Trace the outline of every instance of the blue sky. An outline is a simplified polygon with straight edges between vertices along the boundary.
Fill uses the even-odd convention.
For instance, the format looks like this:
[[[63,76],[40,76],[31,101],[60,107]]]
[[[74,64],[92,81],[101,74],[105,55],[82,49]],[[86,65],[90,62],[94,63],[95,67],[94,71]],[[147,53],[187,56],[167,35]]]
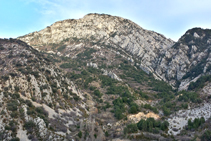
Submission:
[[[11,37],[13,38],[27,34],[36,31],[38,31],[50,25],[59,20],[70,19],[76,19],[81,18],[85,15],[89,13],[100,13],[108,14],[125,18],[129,19],[138,24],[145,29],[152,30],[161,34],[176,41],[189,29],[194,27],[211,28],[211,0],[0,0],[0,38],[7,38]]]

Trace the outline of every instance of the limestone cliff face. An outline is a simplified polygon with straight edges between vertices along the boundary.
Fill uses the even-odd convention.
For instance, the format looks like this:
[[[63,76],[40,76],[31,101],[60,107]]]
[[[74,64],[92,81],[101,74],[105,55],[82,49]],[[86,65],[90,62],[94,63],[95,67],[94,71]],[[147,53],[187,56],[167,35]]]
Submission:
[[[126,57],[138,61],[138,65],[147,73],[152,72],[157,79],[163,80],[174,86],[180,84],[177,82],[181,81],[180,89],[185,89],[192,80],[201,74],[207,72],[209,67],[209,50],[211,42],[210,31],[197,28],[189,30],[182,36],[180,40],[176,43],[170,39],[165,38],[164,36],[155,32],[146,30],[129,20],[119,17],[102,14],[89,14],[78,20],[72,19],[57,22],[46,28],[38,32],[34,32],[18,38],[25,42],[42,51],[44,47],[50,44],[65,44],[68,48],[69,52],[77,48],[86,47],[88,43],[90,47],[94,46],[112,48],[118,50],[126,51],[124,55]],[[200,67],[200,73],[196,73],[193,71],[197,71],[196,67]],[[66,54],[58,52],[57,55],[71,56]],[[49,47],[47,51],[53,51]]]
[[[71,19],[57,22],[46,28],[38,32],[34,32],[24,36],[18,38],[26,42],[36,48],[40,49],[40,47],[49,44],[53,43],[57,44],[66,39],[78,39],[78,40],[82,39],[93,43],[97,43],[99,46],[104,45],[110,46],[116,48],[124,49],[141,60],[141,68],[145,69],[148,72],[153,71],[157,64],[159,60],[159,56],[165,52],[169,48],[175,43],[171,40],[166,38],[162,35],[155,32],[146,30],[129,20],[119,17],[102,14],[88,14],[81,19],[75,20]]]

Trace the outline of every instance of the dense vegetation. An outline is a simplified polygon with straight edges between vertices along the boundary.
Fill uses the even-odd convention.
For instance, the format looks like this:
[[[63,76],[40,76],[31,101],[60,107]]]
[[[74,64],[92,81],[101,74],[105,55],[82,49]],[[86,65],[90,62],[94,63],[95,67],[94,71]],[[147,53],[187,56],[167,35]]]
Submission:
[[[166,121],[162,122],[158,120],[154,120],[154,118],[147,118],[147,120],[141,119],[137,124],[138,129],[142,131],[152,132],[155,133],[159,133],[159,130],[161,130],[165,131],[168,127],[169,123]]]
[[[127,104],[129,107],[128,112],[134,114],[138,112],[140,110],[138,105],[137,104],[133,102],[133,98],[131,97],[129,98],[125,97],[121,97],[123,98],[118,98],[113,101],[114,108],[113,113],[114,111],[114,115],[117,119],[121,119],[125,116],[123,114],[126,110],[125,105]]]
[[[179,96],[178,101],[190,102],[190,101],[194,103],[201,103],[202,101],[197,93],[195,92],[181,91],[180,93],[179,91]]]
[[[204,123],[205,123],[205,121],[204,117],[200,117],[202,118],[195,118],[192,123],[191,119],[188,120],[188,128],[189,130],[193,129],[197,130],[196,129]]]
[[[158,97],[160,98],[164,98],[165,96],[167,97],[172,94],[173,91],[171,86],[167,84],[167,83],[163,81],[159,81],[154,78],[151,73],[149,75],[142,70],[140,69],[136,69],[133,67],[131,67],[131,65],[127,63],[122,63],[120,69],[124,70],[124,75],[122,75],[122,77],[123,79],[127,77],[129,77],[133,78],[133,80],[141,84],[145,84],[148,83],[148,85],[152,87],[152,90],[159,92]]]

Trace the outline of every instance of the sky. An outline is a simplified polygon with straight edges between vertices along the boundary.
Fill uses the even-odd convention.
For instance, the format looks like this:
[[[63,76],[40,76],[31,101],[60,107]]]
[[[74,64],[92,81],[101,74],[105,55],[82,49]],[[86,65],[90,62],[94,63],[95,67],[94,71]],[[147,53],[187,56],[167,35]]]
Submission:
[[[0,38],[15,38],[35,31],[39,31],[52,24],[57,21],[67,19],[78,19],[84,16],[89,13],[109,14],[115,16],[119,16],[130,20],[136,23],[140,26],[145,29],[154,31],[159,33],[163,35],[176,41],[189,29],[196,27],[207,28],[211,29],[211,0],[0,0]]]

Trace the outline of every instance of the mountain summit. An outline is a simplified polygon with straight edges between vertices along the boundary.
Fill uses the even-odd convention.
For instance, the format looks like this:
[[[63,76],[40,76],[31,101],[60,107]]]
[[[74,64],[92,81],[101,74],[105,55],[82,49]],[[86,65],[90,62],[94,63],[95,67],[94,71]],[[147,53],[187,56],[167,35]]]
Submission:
[[[130,20],[119,17],[103,14],[89,14],[78,20],[71,19],[57,22],[46,28],[38,32],[34,32],[24,36],[17,38],[40,50],[47,51],[51,51],[52,44],[59,44],[62,42],[66,44],[66,45],[70,44],[77,43],[89,44],[90,46],[94,45],[111,47],[122,50],[125,50],[133,56],[131,57],[137,58],[141,60],[140,67],[148,73],[150,72],[154,72],[154,69],[157,65],[160,56],[169,48],[174,44],[174,41],[166,38],[162,35],[155,32],[146,30],[142,28]],[[68,56],[67,52],[64,56]]]

